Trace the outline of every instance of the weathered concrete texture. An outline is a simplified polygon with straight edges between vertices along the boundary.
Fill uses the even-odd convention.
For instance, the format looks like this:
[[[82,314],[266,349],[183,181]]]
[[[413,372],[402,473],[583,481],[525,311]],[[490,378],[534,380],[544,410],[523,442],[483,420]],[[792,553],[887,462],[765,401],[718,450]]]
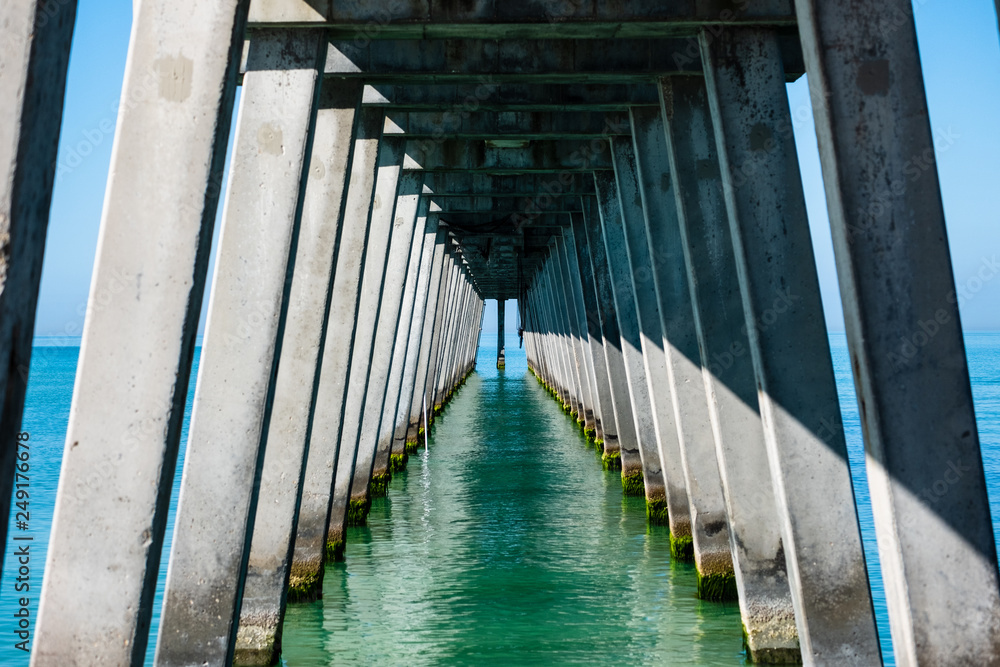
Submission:
[[[250,62],[256,67],[245,76],[214,282],[201,358],[165,591],[156,656],[160,665],[185,665],[197,660],[221,665],[232,660],[238,616],[274,394],[273,375],[279,359],[287,309],[287,290],[301,215],[303,184],[309,159],[309,142],[316,113],[315,98],[320,80],[318,66],[326,49],[323,38],[279,30],[256,37],[251,47]],[[234,400],[233,387],[240,387],[239,398]]]
[[[365,243],[362,273],[357,311],[354,320],[353,340],[350,357],[333,490],[327,531],[328,539],[342,539],[345,520],[350,525],[363,524],[370,502],[367,495],[367,484],[360,488],[352,488],[360,438],[361,423],[363,418],[381,297],[394,221],[393,217],[402,172],[403,144],[399,139],[383,139],[379,155],[378,167],[370,213],[369,232]]]
[[[789,579],[803,654],[820,661],[877,663],[881,658],[845,442],[841,423],[838,398],[805,207],[779,48],[774,33],[761,30],[733,30],[700,39],[728,216],[745,316],[748,350],[753,361],[765,439],[773,479]]]
[[[380,471],[378,481],[373,475],[376,450],[384,403],[388,392],[388,382],[406,278],[408,271],[423,179],[421,175],[408,174],[399,181],[394,208],[386,206],[391,222],[388,232],[390,239],[384,266],[384,276],[377,308],[378,315],[373,336],[371,355],[360,426],[351,495],[356,498],[369,493],[369,482],[373,483],[377,495],[384,496],[387,491],[388,479],[382,479],[389,474],[384,466]],[[373,230],[376,223],[373,212]]]
[[[235,74],[248,3],[232,0],[211,4],[149,0],[136,7],[122,99],[131,101],[120,110],[89,302],[102,307],[87,313],[32,651],[32,665],[65,667],[141,663],[145,653],[191,363],[236,84]],[[49,5],[58,12],[51,29],[67,30],[73,4]],[[22,3],[4,3],[2,29],[17,30],[24,23],[7,23],[8,11],[21,11]],[[6,54],[18,44],[2,38],[4,69],[24,60]],[[56,140],[53,132],[38,149],[37,162],[52,167],[43,145]],[[58,59],[64,48],[55,43],[45,57]],[[54,113],[61,103],[51,103],[36,97]],[[15,127],[13,117],[3,118],[4,127]],[[35,37],[44,40],[51,34],[44,30]],[[41,111],[35,122],[49,122]],[[5,90],[2,105],[12,103]]]
[[[340,221],[341,231],[321,367],[294,548],[292,575],[299,581],[322,581],[324,557],[343,551],[343,535],[328,536],[327,531],[353,333],[358,301],[365,244],[367,239],[383,122],[382,110],[362,109],[356,123],[352,161],[347,193],[341,201],[325,199],[327,217]]]
[[[434,233],[437,229],[437,216],[433,216],[428,220],[427,211],[430,201],[424,196],[419,202],[414,237],[411,245],[392,355],[391,367],[380,422],[377,449],[372,474],[376,476],[401,471],[406,464],[404,443],[400,443],[399,458],[392,460],[393,439],[396,431],[406,425],[406,411],[404,406],[408,407],[412,388],[412,374],[406,380],[407,352],[410,347],[410,336],[419,336],[419,327],[414,334],[414,325],[423,319],[413,311],[417,301],[422,312],[427,291],[421,281],[429,272],[429,262],[433,251]],[[405,398],[400,398],[405,391]]]
[[[583,431],[589,442],[596,440],[600,411],[593,359],[591,352],[583,286],[583,279],[575,233],[571,227],[563,237],[566,251],[565,256],[576,320],[575,327],[578,349],[578,357],[584,382],[583,411]]]
[[[24,400],[30,366],[35,315],[60,132],[70,44],[75,20],[76,2],[66,2],[50,17],[50,3],[32,2],[6,2],[0,9],[0,130],[0,239],[4,240],[0,260],[0,360],[0,407],[0,512],[0,561],[7,541],[7,529]]]
[[[595,182],[598,193],[598,218],[592,222],[587,220],[593,263],[604,337],[604,347],[616,424],[623,479],[641,469],[642,463],[639,454],[639,438],[634,417],[619,325],[609,264],[612,260],[604,234],[603,228],[613,224],[620,228],[621,214],[613,172],[595,172]],[[640,409],[644,410],[649,397]]]
[[[446,234],[439,230],[430,238],[426,239],[425,258],[429,258],[429,273],[423,276],[420,284],[425,293],[418,297],[418,304],[423,304],[419,312],[415,310],[408,343],[406,366],[404,373],[404,388],[401,394],[398,410],[398,420],[393,442],[393,456],[405,456],[412,441],[415,449],[422,416],[422,396],[437,305],[437,301],[446,259],[444,242]],[[429,217],[437,230],[438,217],[429,213]]]
[[[589,365],[593,372],[595,404],[595,444],[601,443],[602,448],[609,436],[613,443],[617,444],[617,434],[604,354],[600,311],[598,307],[591,252],[583,215],[573,214],[570,216],[580,272],[583,301],[589,345]],[[585,211],[589,209],[593,215],[592,198],[584,198]]]
[[[718,222],[725,219],[725,207],[710,114],[702,78],[666,81],[664,99],[670,172],[675,188],[680,233],[702,373],[726,503],[732,560],[738,588],[741,616],[753,649],[797,650],[797,629],[787,577],[784,552],[757,398],[756,383],[748,351],[744,318],[729,227]],[[773,638],[774,644],[756,644],[757,637]],[[707,566],[699,571],[702,577],[716,574]],[[729,564],[721,558],[713,562],[726,570]],[[761,616],[759,610],[772,610]]]
[[[280,653],[281,622],[284,616],[286,585],[289,599],[299,600],[318,596],[322,578],[316,573],[291,572],[293,542],[298,517],[306,458],[324,339],[339,229],[326,214],[329,207],[338,212],[346,195],[353,128],[361,93],[361,86],[330,81],[322,93],[313,136],[313,143],[282,345],[282,354],[275,381],[274,400],[269,424],[256,514],[241,609],[234,664],[270,664]]]
[[[943,665],[950,664],[1000,665],[1000,600],[997,561],[937,171],[911,6],[901,1],[849,3],[833,0],[824,3],[796,2],[810,84],[854,377],[868,459],[868,478],[897,664]],[[914,170],[915,156],[926,156],[927,169]]]
[[[691,538],[690,510],[677,436],[677,430],[664,348],[659,302],[653,282],[652,260],[646,232],[647,214],[639,180],[636,156],[631,139],[620,137],[612,140],[612,156],[614,160],[623,220],[623,235],[632,290],[637,329],[633,335],[638,337],[641,345],[644,376],[652,405],[651,416],[657,454],[661,463],[667,503],[670,515],[671,534],[679,538]]]
[[[637,169],[649,247],[657,250],[650,253],[651,269],[661,321],[667,380],[674,410],[679,454],[689,506],[693,557],[699,572],[732,573],[728,520],[701,367],[678,219],[675,185],[671,177],[664,124],[659,110],[635,108],[630,112]],[[666,85],[667,95],[673,94],[669,81]]]

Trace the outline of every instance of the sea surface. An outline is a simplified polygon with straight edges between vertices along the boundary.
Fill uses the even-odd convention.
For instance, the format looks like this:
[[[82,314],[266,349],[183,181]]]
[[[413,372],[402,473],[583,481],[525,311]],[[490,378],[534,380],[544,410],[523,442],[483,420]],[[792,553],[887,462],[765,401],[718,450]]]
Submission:
[[[349,529],[345,563],[327,566],[323,600],[288,608],[282,662],[289,667],[337,665],[539,664],[744,665],[738,606],[696,600],[694,566],[670,561],[668,531],[647,526],[642,499],[622,498],[619,475],[602,471],[599,460],[571,421],[528,372],[515,335],[507,337],[507,369],[500,373],[494,368],[496,336],[483,335],[477,369],[436,423],[425,451],[411,458],[407,470],[393,479],[388,498],[374,501],[368,527]],[[0,666],[28,665],[28,655],[16,648],[18,599],[27,595],[33,632],[79,350],[79,339],[38,338],[34,351],[22,430],[30,435],[30,516],[25,530],[16,529],[15,506],[0,587]],[[1000,334],[971,334],[965,338],[996,535],[1000,532]],[[886,665],[894,665],[865,475],[860,430],[844,335],[830,337],[867,559]],[[187,431],[185,421],[152,630],[155,638]],[[28,591],[16,592],[18,569],[13,545],[32,544]]]

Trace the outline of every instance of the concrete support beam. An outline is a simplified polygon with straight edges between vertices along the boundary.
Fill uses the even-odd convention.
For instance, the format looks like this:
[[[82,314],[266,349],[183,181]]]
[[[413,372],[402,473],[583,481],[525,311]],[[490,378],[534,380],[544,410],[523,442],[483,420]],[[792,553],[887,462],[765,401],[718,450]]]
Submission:
[[[997,560],[958,307],[911,6],[901,1],[853,3],[833,2],[796,2],[811,90],[851,358],[866,447],[870,489],[896,660],[899,665],[1000,664],[1000,601]],[[914,174],[914,156],[925,156],[930,168]]]
[[[805,207],[779,48],[773,32],[756,30],[734,30],[701,39],[706,83],[744,312],[748,347],[753,364],[789,579],[803,656],[821,662],[877,664],[880,654],[868,580],[833,369]]]
[[[350,175],[347,193],[339,212],[333,200],[327,200],[329,216],[337,215],[341,229],[314,415],[294,547],[294,556],[290,581],[303,585],[300,599],[316,599],[321,593],[324,558],[333,560],[343,554],[343,536],[328,536],[327,532],[349,366],[360,288],[363,261],[373,200],[383,118],[382,110],[362,109],[356,125]]]
[[[725,221],[725,202],[703,78],[665,79],[664,104],[671,179],[675,186],[680,233],[704,383],[726,503],[732,561],[748,651],[755,661],[784,662],[799,660],[797,626],[787,577],[783,543],[758,405],[757,388],[750,356],[730,231]],[[723,559],[698,572],[700,592],[707,597],[731,597],[733,580]]]
[[[373,477],[374,462],[384,403],[389,392],[388,386],[406,277],[408,273],[422,187],[422,177],[417,174],[407,174],[399,182],[397,195],[389,229],[390,241],[385,262],[381,293],[377,307],[378,316],[373,339],[367,385],[364,398],[350,498],[369,502],[372,497],[385,495],[389,482],[388,471],[384,469],[381,478]]]
[[[414,140],[406,143],[407,159],[405,165],[406,170],[422,170],[426,172],[480,172],[492,174],[523,174],[581,172],[611,168],[606,141],[582,141],[562,140],[539,142],[523,147],[501,147],[485,141],[446,140],[438,142]]]
[[[590,366],[593,371],[596,418],[595,445],[604,448],[611,447],[613,452],[617,445],[617,432],[604,351],[602,323],[595,283],[592,255],[584,215],[571,215],[572,226],[581,279],[581,284],[590,355]],[[594,198],[588,197],[583,200],[589,216],[597,214],[589,204]]]
[[[693,556],[698,573],[703,578],[711,574],[733,576],[728,521],[711,420],[708,409],[680,230],[678,225],[677,184],[671,177],[664,124],[659,110],[638,108],[631,111],[631,118],[636,164],[649,248],[652,279],[656,292],[662,329],[667,381],[673,406],[679,453],[689,505]],[[755,644],[750,644],[751,654],[758,659],[763,657]]]
[[[505,369],[505,301],[502,299],[498,299],[497,304],[498,329],[497,350],[497,369]]]
[[[635,105],[657,106],[656,88],[649,84],[558,84],[494,83],[485,78],[473,84],[400,85],[382,84],[365,87],[364,104],[390,108],[395,111],[444,111],[461,114],[475,110],[494,111],[621,111]]]
[[[548,111],[535,112],[527,111],[498,112],[494,111],[477,111],[464,113],[456,111],[405,111],[397,112],[390,108],[386,112],[394,127],[385,133],[405,134],[410,138],[441,140],[446,139],[476,140],[495,139],[528,141],[533,140],[580,139],[605,138],[612,134],[628,133],[627,114],[622,112],[607,113],[588,111],[571,114]]]
[[[234,660],[236,635],[263,460],[275,390],[274,375],[280,357],[288,303],[287,291],[301,216],[303,186],[309,164],[324,39],[307,33],[276,30],[256,39],[250,53],[251,70],[245,78],[218,255],[185,460],[156,653],[157,664],[167,666],[206,662],[226,665]],[[233,386],[241,388],[238,400],[233,396]]]
[[[198,320],[235,92],[238,57],[248,3],[235,0],[213,3],[148,0],[136,6],[122,98],[137,101],[120,111],[91,292],[92,303],[106,293],[119,295],[86,319],[39,608],[32,659],[36,667],[107,664],[140,666],[144,660]],[[142,94],[146,72],[157,72],[157,95]],[[45,162],[44,148],[39,146],[38,162]],[[58,59],[58,46],[45,56]],[[3,40],[4,53],[16,43]]]
[[[419,343],[420,327],[427,294],[426,286],[438,223],[437,215],[427,216],[427,200],[423,199],[418,210],[414,237],[411,248],[392,357],[392,363],[385,400],[383,405],[376,456],[372,474],[373,480],[400,471],[405,467],[405,427],[407,423],[407,412],[412,393],[413,373],[406,370],[415,368],[415,351]],[[397,431],[401,431],[398,451],[395,451],[394,438]]]
[[[611,143],[623,223],[619,240],[628,254],[622,267],[628,271],[617,284],[621,285],[624,299],[631,295],[634,301],[631,307],[635,317],[629,319],[629,325],[635,327],[629,334],[633,348],[641,352],[640,360],[651,408],[647,423],[643,427],[647,433],[652,428],[654,450],[646,452],[644,460],[655,454],[661,463],[664,496],[654,497],[648,482],[646,491],[648,516],[653,522],[668,522],[671,530],[671,546],[674,557],[691,559],[693,546],[689,506],[677,435],[677,430],[664,348],[659,302],[654,285],[651,252],[646,233],[646,212],[638,172],[637,158],[630,138],[614,138]],[[663,163],[660,168],[668,168],[669,164]],[[642,386],[633,395],[641,394]]]
[[[369,231],[365,246],[358,305],[354,321],[354,330],[343,410],[329,522],[327,530],[328,542],[343,541],[345,525],[361,525],[365,523],[370,505],[366,485],[364,489],[352,489],[356,465],[377,328],[379,308],[385,277],[394,220],[394,212],[402,176],[403,144],[399,139],[382,139],[374,192],[370,214]]]
[[[431,347],[442,285],[445,281],[445,269],[448,259],[445,249],[446,233],[438,228],[433,247],[433,253],[424,309],[419,315],[422,320],[419,324],[419,339],[415,343],[410,343],[407,355],[407,373],[413,371],[412,388],[408,391],[404,391],[400,401],[407,399],[407,419],[405,428],[401,434],[398,429],[394,437],[393,452],[397,456],[401,445],[404,453],[413,453],[418,445],[423,413],[423,400]],[[410,359],[410,350],[415,352],[412,363]]]
[[[598,423],[600,418],[600,403],[596,384],[595,369],[591,348],[583,286],[582,270],[574,231],[571,227],[563,237],[565,245],[567,266],[576,320],[575,325],[578,347],[578,357],[580,361],[585,381],[583,423],[584,433],[591,442],[596,439]]]
[[[604,230],[606,226],[621,225],[621,210],[618,200],[615,181],[613,172],[595,172],[598,214],[593,222],[588,218],[587,224],[603,331],[604,348],[618,438],[623,482],[641,472],[642,467],[639,451],[639,435],[636,428],[617,310],[610,264],[613,260]],[[648,410],[643,404],[639,409]]]
[[[347,37],[354,37],[373,26],[378,26],[378,35],[386,39],[415,38],[425,36],[430,38],[470,34],[499,37],[512,34],[546,36],[556,27],[570,31],[574,37],[624,37],[639,34],[687,34],[693,25],[735,22],[794,26],[794,14],[789,1],[737,5],[720,13],[717,4],[703,0],[678,5],[657,3],[629,8],[592,0],[577,0],[570,6],[558,0],[545,0],[528,5],[512,4],[475,4],[458,6],[445,0],[429,0],[418,3],[398,3],[389,8],[361,3],[345,4],[299,0],[265,0],[254,3],[251,20],[255,25],[276,22],[310,25],[329,24],[328,28]]]
[[[0,434],[0,563],[7,543],[8,520],[18,449],[22,446],[30,450],[31,442],[20,438],[21,422],[30,366],[36,308],[60,132],[70,44],[75,22],[76,1],[67,2],[50,15],[50,4],[36,1],[6,2],[0,9],[0,138],[0,236],[3,240],[3,251],[0,257],[0,360]]]
[[[321,92],[304,201],[282,345],[282,353],[275,382],[274,401],[268,427],[259,494],[242,601],[234,663],[245,665],[270,665],[281,653],[281,630],[287,601],[295,601],[315,594],[316,576],[303,578],[291,574],[295,536],[327,322],[343,203],[347,189],[355,120],[360,100],[360,84],[330,82]]]
[[[578,304],[576,287],[579,283],[579,276],[573,273],[576,263],[575,250],[572,246],[573,238],[571,233],[562,236],[557,240],[563,298],[567,309],[567,320],[572,359],[575,365],[577,384],[577,402],[574,407],[578,423],[585,429],[593,427],[593,399],[591,393],[591,380],[588,374],[589,370],[584,353],[589,351],[584,342],[585,331],[581,321],[583,317],[582,306]],[[573,259],[571,268],[570,255]]]

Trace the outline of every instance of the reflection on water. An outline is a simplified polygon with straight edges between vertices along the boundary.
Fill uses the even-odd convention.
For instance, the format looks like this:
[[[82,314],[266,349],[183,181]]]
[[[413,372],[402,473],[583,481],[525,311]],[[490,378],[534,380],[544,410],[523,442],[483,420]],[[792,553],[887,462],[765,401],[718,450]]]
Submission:
[[[282,660],[290,667],[334,664],[477,664],[488,661],[504,664],[743,664],[738,606],[698,601],[693,565],[671,562],[667,529],[647,528],[642,498],[623,498],[617,473],[605,473],[575,426],[530,375],[514,339],[508,342],[507,370],[499,374],[493,367],[494,346],[484,343],[478,369],[434,426],[428,452],[412,457],[407,471],[394,477],[388,498],[374,502],[368,527],[349,530],[345,563],[328,566],[322,601],[289,607]]]

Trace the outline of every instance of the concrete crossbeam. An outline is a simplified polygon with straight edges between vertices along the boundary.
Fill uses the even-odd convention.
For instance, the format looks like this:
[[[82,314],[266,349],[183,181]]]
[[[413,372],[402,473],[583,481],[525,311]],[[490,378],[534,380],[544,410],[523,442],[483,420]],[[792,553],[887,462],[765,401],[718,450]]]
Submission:
[[[506,140],[577,139],[599,138],[615,134],[627,134],[629,130],[627,113],[586,111],[570,114],[548,111],[479,111],[464,113],[449,111],[398,112],[389,110],[387,114],[388,122],[385,134],[404,134],[412,138],[453,139],[477,140],[494,138]]]
[[[407,141],[404,169],[431,172],[483,172],[493,174],[526,174],[576,172],[585,172],[611,168],[607,140],[594,139],[589,141],[562,140],[535,142],[523,147],[500,147],[484,141],[447,140],[439,142],[424,140]]]
[[[568,83],[543,84],[499,82],[481,76],[472,84],[452,84],[396,85],[384,83],[366,86],[363,101],[366,106],[382,106],[395,111],[441,111],[453,114],[463,114],[478,111],[519,112],[574,111],[612,112],[625,110],[631,106],[658,106],[656,89],[652,83],[632,84],[610,83],[606,84]]]

